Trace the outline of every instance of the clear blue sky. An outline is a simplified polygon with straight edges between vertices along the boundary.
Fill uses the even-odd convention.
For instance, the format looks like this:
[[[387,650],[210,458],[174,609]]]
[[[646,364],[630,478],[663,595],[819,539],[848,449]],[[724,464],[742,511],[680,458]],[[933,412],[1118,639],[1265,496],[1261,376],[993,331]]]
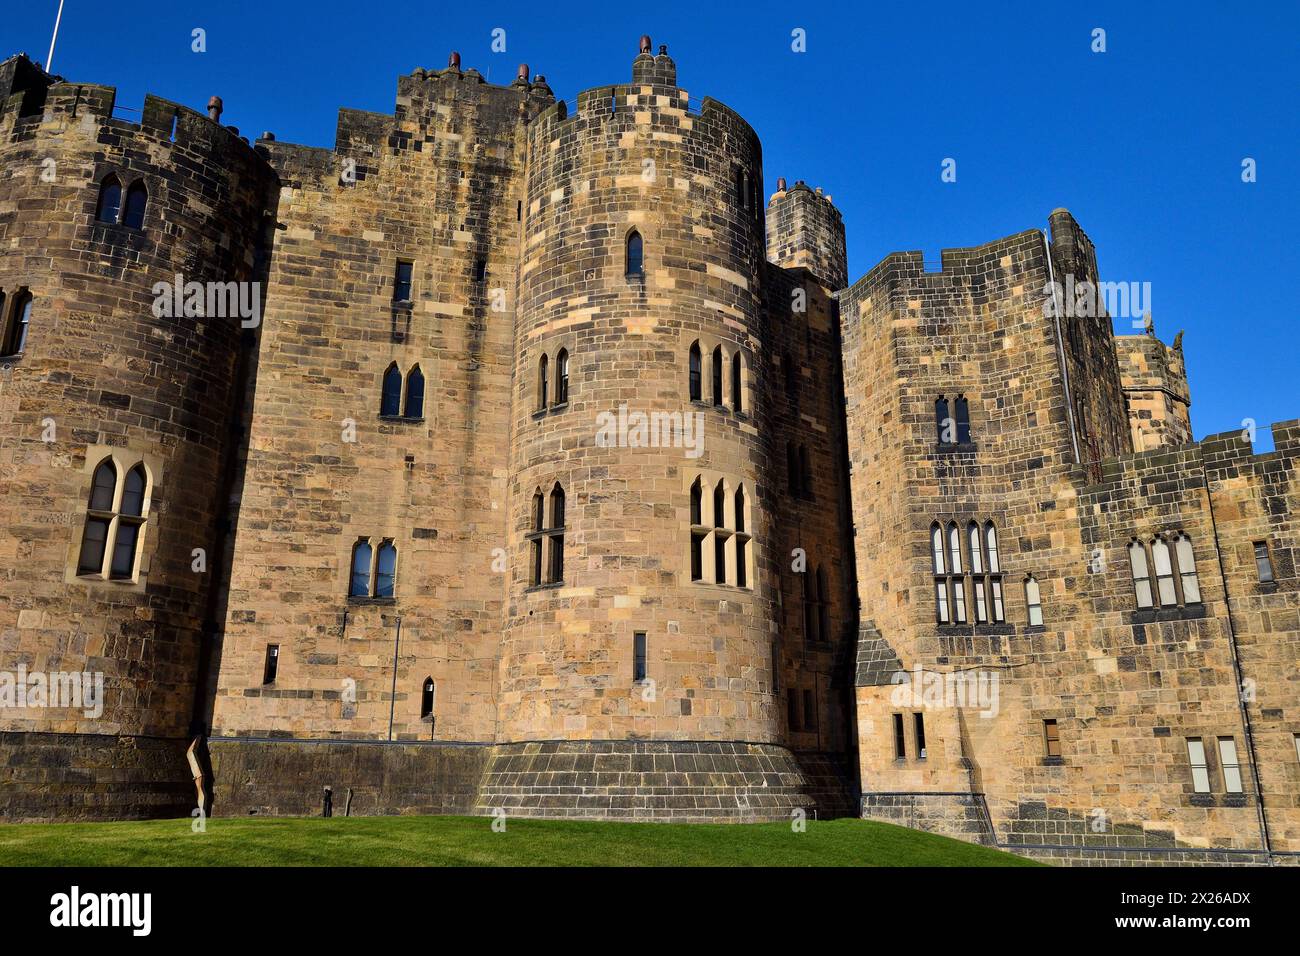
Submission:
[[[1184,327],[1196,436],[1300,416],[1294,286],[1300,274],[1297,93],[1300,5],[1291,0],[1250,3],[1109,3],[1015,2],[878,4],[752,3],[444,3],[338,0],[224,0],[204,3],[67,0],[54,68],[69,79],[115,85],[119,104],[138,108],[147,90],[202,110],[213,92],[225,100],[224,120],[253,137],[266,129],[291,142],[331,146],[339,106],[391,113],[397,76],[419,66],[443,68],[450,49],[493,80],[507,83],[525,61],[565,99],[590,86],[627,80],[640,33],[670,46],[683,88],[727,102],[749,120],[763,140],[768,193],[779,175],[823,186],[845,214],[853,279],[891,251],[972,245],[1045,224],[1051,208],[1069,207],[1096,243],[1104,280],[1150,282],[1156,329],[1167,342]],[[58,0],[30,0],[7,7],[0,56],[23,50],[44,61]],[[939,166],[946,156],[957,160],[957,183],[941,183]],[[1258,161],[1258,183],[1241,182],[1242,158]],[[191,53],[191,29],[206,29],[207,53]],[[791,30],[806,30],[807,53],[791,52]],[[1106,29],[1107,53],[1092,53],[1091,31]],[[491,53],[491,31],[506,30],[506,53]]]

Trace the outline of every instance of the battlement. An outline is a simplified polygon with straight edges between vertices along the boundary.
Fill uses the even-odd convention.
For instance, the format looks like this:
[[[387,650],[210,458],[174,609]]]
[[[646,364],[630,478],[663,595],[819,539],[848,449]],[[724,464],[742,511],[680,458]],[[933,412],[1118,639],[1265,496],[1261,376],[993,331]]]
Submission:
[[[1208,471],[1216,472],[1221,477],[1267,466],[1272,463],[1286,462],[1289,468],[1294,459],[1300,458],[1300,418],[1273,423],[1270,427],[1274,442],[1274,451],[1255,453],[1248,427],[1205,436],[1197,445],[1201,450]]]

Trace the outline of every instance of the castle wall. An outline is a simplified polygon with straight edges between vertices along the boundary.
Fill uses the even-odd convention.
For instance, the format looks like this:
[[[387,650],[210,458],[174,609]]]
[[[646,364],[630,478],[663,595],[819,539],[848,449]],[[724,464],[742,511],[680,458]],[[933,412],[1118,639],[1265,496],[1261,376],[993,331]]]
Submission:
[[[448,70],[400,78],[394,117],[342,110],[334,151],[263,142],[284,183],[236,541],[228,612],[213,719],[214,733],[226,736],[282,735],[362,739],[489,741],[494,739],[496,662],[504,595],[500,564],[509,505],[504,446],[508,433],[515,322],[514,280],[523,196],[523,120],[552,98],[544,88],[490,86],[473,71]],[[398,553],[394,596],[350,597],[351,549],[361,539],[393,542]],[[422,414],[380,415],[383,377],[394,362],[406,382],[417,365],[425,382]],[[412,263],[410,302],[396,303],[394,283],[398,260]],[[268,644],[281,649],[274,683],[262,683]],[[435,681],[433,713],[422,717],[424,681]]]

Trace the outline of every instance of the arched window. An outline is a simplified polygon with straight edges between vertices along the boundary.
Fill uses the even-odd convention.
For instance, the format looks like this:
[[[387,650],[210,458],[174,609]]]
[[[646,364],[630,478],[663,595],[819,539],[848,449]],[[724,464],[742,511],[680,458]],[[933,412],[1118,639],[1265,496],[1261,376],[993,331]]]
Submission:
[[[564,579],[564,537],[563,530],[565,526],[565,493],[561,485],[557,481],[550,494],[550,503],[551,525],[547,533],[549,544],[549,553],[546,583],[561,583]]]
[[[143,227],[148,195],[146,186],[142,180],[138,180],[130,186],[127,192],[123,224],[133,229],[142,229]]]
[[[24,351],[29,332],[33,302],[31,294],[24,289],[19,291],[14,300],[9,323],[4,329],[2,340],[0,344],[0,355],[15,355]],[[0,293],[0,323],[4,318],[4,296]]]
[[[690,401],[702,401],[702,359],[700,346],[698,341],[692,343],[689,354],[689,374],[688,378],[689,396]]]
[[[545,498],[540,488],[534,491],[531,508],[531,532],[529,536],[530,552],[530,585],[535,586],[543,583],[543,559],[545,519]]]
[[[1128,552],[1138,608],[1153,608],[1153,596],[1145,549],[1139,541],[1133,540],[1128,547]]]
[[[116,224],[118,220],[120,211],[122,190],[118,178],[114,175],[110,174],[101,184],[96,210],[96,221],[103,223]]]
[[[721,346],[716,346],[712,358],[712,402],[715,407],[724,405],[723,390],[723,354]]]
[[[406,383],[404,417],[412,419],[418,419],[423,417],[424,390],[424,377],[418,364],[412,368],[407,377]]]
[[[400,415],[400,408],[402,388],[402,375],[396,363],[392,363],[385,371],[382,384],[380,416],[394,417]]]
[[[956,436],[955,427],[949,413],[949,406],[945,397],[941,396],[935,402],[935,416],[937,440],[941,444],[951,444],[955,442]]]
[[[1043,626],[1043,618],[1039,585],[1032,573],[1026,577],[1024,584],[1026,605],[1028,610],[1028,625],[1033,626]]]
[[[644,275],[643,251],[643,240],[638,231],[634,230],[628,235],[626,242],[626,265],[625,274],[629,277],[640,277]]]
[[[691,581],[699,581],[703,580],[703,555],[704,543],[708,532],[704,530],[702,507],[702,498],[703,492],[702,479],[697,476],[690,489],[690,521],[692,526],[690,559],[691,567]]]
[[[965,623],[967,619],[966,612],[965,581],[962,571],[962,564],[960,535],[956,522],[950,522],[948,526],[948,542],[950,555],[950,583],[951,587],[953,619],[955,623]]]
[[[951,623],[948,598],[948,580],[945,569],[945,552],[943,531],[939,522],[934,522],[931,527],[930,537],[931,542],[932,567],[935,583],[936,605],[936,618],[938,623]]]
[[[129,581],[135,578],[138,551],[146,520],[148,477],[142,462],[128,470],[119,490],[119,472],[112,459],[108,457],[93,472],[82,542],[78,560],[78,575],[107,576],[110,580]]]
[[[1171,554],[1168,544],[1162,536],[1156,536],[1151,543],[1151,551],[1157,584],[1157,593],[1160,606],[1164,607],[1175,606],[1177,602],[1172,563]]]
[[[563,405],[567,403],[569,390],[569,355],[566,349],[562,349],[557,353],[555,365],[555,405]]]
[[[1190,540],[1185,534],[1179,532],[1174,537],[1175,554],[1179,571],[1182,594],[1184,604],[1200,604],[1201,600],[1193,550]]]
[[[93,472],[92,485],[78,566],[78,574],[102,574],[115,501],[117,481],[117,471],[111,459],[105,459]]]
[[[987,548],[989,571],[995,573],[1000,572],[999,556],[996,530],[992,520],[985,523],[985,533]]]
[[[968,444],[971,440],[971,435],[968,400],[963,395],[958,395],[955,400],[956,434],[956,441],[960,444]]]
[[[713,524],[715,528],[721,528],[725,527],[725,486],[723,481],[719,480],[714,489],[713,498]]]
[[[748,547],[749,538],[746,533],[746,519],[745,515],[746,503],[743,486],[738,486],[734,495],[734,529],[737,533],[733,536],[735,541],[736,582],[737,586],[743,588],[747,587],[748,571],[747,567]]]
[[[435,695],[435,684],[432,677],[427,677],[423,684],[421,698],[421,710],[420,715],[422,719],[432,716],[434,711]]]
[[[743,367],[741,354],[739,350],[732,355],[732,409],[739,414],[743,409],[742,395],[743,389]]]
[[[118,524],[114,538],[113,557],[110,569],[110,578],[120,580],[129,579],[134,576],[136,553],[142,529],[147,479],[143,464],[138,464],[127,473],[118,512]]]
[[[967,533],[969,556],[972,574],[980,574],[984,572],[982,557],[982,536],[980,528],[977,522],[973,520],[968,523]]]
[[[537,381],[537,410],[542,411],[548,407],[548,358],[546,354],[542,354],[539,359]]]
[[[984,531],[988,574],[987,585],[991,607],[992,622],[1000,623],[1005,622],[1002,578],[1000,571],[1000,563],[996,529],[992,520],[985,522]]]
[[[368,539],[359,539],[354,545],[352,554],[349,596],[354,597],[369,597],[371,593],[371,581],[372,547]]]
[[[397,550],[392,540],[386,539],[380,544],[376,565],[376,577],[375,596],[382,598],[393,598],[395,591],[395,576],[397,557]]]

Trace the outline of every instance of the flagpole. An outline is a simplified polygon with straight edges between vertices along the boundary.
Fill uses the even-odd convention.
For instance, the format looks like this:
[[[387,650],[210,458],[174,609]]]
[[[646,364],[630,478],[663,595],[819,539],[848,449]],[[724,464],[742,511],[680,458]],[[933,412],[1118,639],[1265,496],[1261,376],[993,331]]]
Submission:
[[[61,20],[61,16],[64,4],[64,0],[60,0],[50,47],[45,66],[46,73],[52,72],[52,59],[54,52],[55,44]]]

